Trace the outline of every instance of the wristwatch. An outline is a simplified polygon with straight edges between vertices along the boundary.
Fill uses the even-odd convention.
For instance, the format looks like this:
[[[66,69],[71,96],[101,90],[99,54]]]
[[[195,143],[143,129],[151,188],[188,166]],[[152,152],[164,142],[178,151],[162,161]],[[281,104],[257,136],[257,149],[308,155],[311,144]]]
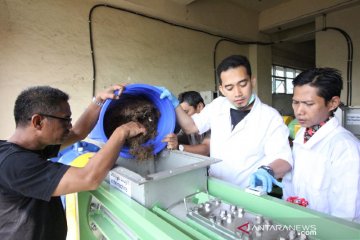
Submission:
[[[181,144],[179,145],[178,146],[179,151],[184,151],[184,145]]]
[[[96,105],[100,107],[102,107],[104,104],[104,102],[101,102],[97,101],[96,97],[93,97],[92,102]]]
[[[257,169],[263,169],[269,173],[272,177],[274,177],[274,173],[273,169],[269,166],[261,165],[263,166],[261,166]]]

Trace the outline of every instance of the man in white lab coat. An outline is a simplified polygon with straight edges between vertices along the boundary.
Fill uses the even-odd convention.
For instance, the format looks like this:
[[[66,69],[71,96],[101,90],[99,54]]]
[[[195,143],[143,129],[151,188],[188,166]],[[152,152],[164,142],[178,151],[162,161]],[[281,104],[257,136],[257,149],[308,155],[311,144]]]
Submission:
[[[339,122],[334,116],[334,112],[340,104],[340,95],[343,83],[340,73],[336,69],[328,68],[314,68],[301,73],[293,80],[294,92],[292,105],[294,110],[295,115],[302,127],[298,132],[293,143],[293,150],[294,166],[292,172],[292,179],[287,176],[284,180],[284,199],[293,196],[306,199],[309,208],[338,217],[359,221],[360,219],[360,144],[358,139],[351,133],[342,127]]]
[[[177,98],[165,89],[160,98],[168,97],[172,102],[175,108],[178,122],[186,134],[203,133],[211,129],[210,156],[223,160],[210,166],[209,175],[237,185],[242,188],[247,188],[249,184],[253,186],[262,185],[265,191],[271,192],[273,183],[282,186],[276,179],[281,177],[291,169],[292,163],[291,150],[288,141],[289,130],[283,122],[282,118],[276,110],[261,102],[253,91],[256,79],[251,76],[251,67],[247,58],[239,55],[234,55],[222,60],[217,69],[219,80],[219,90],[224,95],[215,99],[200,112],[189,117],[178,104]]]

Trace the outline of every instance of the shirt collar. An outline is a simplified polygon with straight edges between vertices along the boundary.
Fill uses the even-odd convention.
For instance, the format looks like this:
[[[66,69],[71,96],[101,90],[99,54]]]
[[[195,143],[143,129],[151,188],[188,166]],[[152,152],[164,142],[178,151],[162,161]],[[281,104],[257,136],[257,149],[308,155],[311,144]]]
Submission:
[[[321,122],[320,123],[313,126],[309,127],[306,128],[304,134],[304,143],[306,143],[317,131],[329,121],[329,119],[328,117],[325,121]]]

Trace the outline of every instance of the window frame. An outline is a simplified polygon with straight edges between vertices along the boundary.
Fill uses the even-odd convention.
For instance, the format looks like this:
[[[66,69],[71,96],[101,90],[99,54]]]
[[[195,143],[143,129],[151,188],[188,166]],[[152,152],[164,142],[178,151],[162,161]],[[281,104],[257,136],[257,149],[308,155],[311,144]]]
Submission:
[[[291,95],[293,94],[292,81],[295,77],[303,71],[303,69],[291,67],[275,64],[274,65],[273,63],[271,72],[272,86],[272,94],[284,94]],[[289,73],[292,72],[294,76],[288,76],[288,72]],[[282,74],[277,73],[277,71],[282,71]],[[284,90],[277,91],[280,87]],[[290,86],[291,88],[288,87]]]

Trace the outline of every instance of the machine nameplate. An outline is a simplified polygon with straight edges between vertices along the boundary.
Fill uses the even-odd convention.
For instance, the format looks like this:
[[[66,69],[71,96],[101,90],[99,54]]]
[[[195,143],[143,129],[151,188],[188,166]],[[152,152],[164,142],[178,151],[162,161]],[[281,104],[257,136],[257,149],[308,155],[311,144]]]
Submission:
[[[110,185],[115,187],[129,196],[131,196],[131,183],[129,180],[118,173],[114,171],[110,171],[109,173],[109,177]]]
[[[360,125],[360,114],[356,113],[348,113],[346,116],[346,121],[347,125]]]

